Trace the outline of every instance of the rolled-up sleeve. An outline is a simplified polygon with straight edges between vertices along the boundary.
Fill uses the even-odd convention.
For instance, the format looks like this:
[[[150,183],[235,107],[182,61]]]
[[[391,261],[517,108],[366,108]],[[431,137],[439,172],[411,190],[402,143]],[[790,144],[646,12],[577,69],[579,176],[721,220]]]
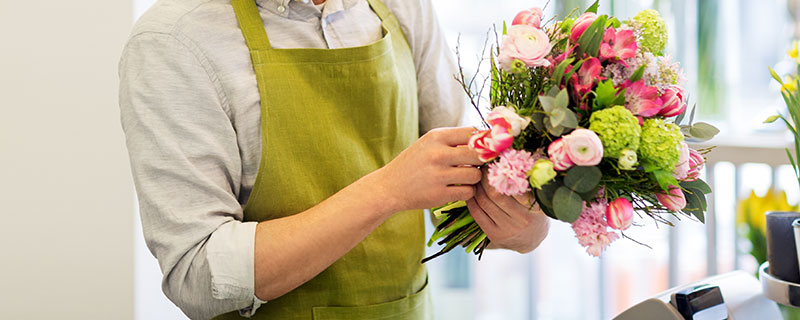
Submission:
[[[231,122],[224,94],[208,63],[191,44],[171,34],[157,33],[142,33],[130,38],[120,63],[120,99],[121,117],[140,206],[141,219],[147,245],[158,261],[164,276],[162,286],[167,297],[192,319],[205,319],[234,310],[255,311],[260,304],[254,294],[254,249],[255,223],[244,223],[242,208],[237,199],[242,177],[242,165],[235,132]]]

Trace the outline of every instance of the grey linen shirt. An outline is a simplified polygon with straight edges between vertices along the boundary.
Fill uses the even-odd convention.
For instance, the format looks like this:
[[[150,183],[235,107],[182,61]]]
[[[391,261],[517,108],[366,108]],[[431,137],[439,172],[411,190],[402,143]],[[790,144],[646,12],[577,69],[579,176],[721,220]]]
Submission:
[[[120,62],[120,100],[121,116],[140,205],[143,228],[148,247],[158,260],[164,276],[162,286],[166,295],[192,319],[206,319],[222,313],[238,310],[245,315],[252,315],[261,303],[254,295],[254,239],[256,222],[243,222],[243,209],[255,180],[261,152],[260,99],[250,57],[229,0],[160,0],[135,25]],[[322,11],[307,0],[256,0],[272,46],[276,48],[339,48],[366,45],[381,38],[380,22],[365,0],[328,0]],[[453,57],[445,41],[429,0],[382,0],[398,19],[412,49],[417,72],[421,130],[458,125],[467,102],[453,76],[456,70]]]

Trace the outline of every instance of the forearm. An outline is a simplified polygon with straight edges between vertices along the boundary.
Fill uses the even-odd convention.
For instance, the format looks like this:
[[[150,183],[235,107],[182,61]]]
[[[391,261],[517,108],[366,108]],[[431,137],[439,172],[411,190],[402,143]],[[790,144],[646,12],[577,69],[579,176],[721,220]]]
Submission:
[[[384,203],[385,193],[375,189],[377,176],[377,171],[364,177],[315,206],[305,211],[288,217],[260,222],[256,228],[255,247],[255,292],[260,299],[268,301],[284,295],[313,278],[348,252],[394,213],[394,204]]]

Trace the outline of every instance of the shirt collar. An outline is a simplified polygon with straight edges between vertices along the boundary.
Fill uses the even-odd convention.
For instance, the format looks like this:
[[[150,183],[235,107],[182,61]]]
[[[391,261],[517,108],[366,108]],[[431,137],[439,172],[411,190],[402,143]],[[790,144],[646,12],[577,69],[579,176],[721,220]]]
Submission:
[[[296,4],[313,5],[312,0],[255,0],[260,7],[265,8],[273,13],[283,17],[288,17],[290,9],[294,1]],[[326,0],[325,16],[340,11],[349,9],[356,5],[360,1],[367,1],[365,0]]]

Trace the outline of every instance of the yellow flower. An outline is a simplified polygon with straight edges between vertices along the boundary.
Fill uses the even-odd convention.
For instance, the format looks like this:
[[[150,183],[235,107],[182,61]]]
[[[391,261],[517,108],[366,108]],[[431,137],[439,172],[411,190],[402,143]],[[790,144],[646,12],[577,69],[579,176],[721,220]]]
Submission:
[[[786,195],[784,191],[778,192],[774,190],[770,189],[765,196],[759,197],[752,191],[748,198],[740,201],[737,207],[737,224],[746,224],[748,227],[760,230],[764,235],[766,231],[766,220],[765,213],[771,211],[797,211],[799,207],[790,205],[787,201]]]
[[[797,91],[798,85],[798,78],[787,75],[785,79],[784,84],[782,87],[782,90],[793,93]]]
[[[798,50],[798,42],[796,41],[794,41],[790,50],[787,51],[788,55],[793,59],[794,59],[800,63],[800,58],[799,60],[800,54],[800,53]]]

